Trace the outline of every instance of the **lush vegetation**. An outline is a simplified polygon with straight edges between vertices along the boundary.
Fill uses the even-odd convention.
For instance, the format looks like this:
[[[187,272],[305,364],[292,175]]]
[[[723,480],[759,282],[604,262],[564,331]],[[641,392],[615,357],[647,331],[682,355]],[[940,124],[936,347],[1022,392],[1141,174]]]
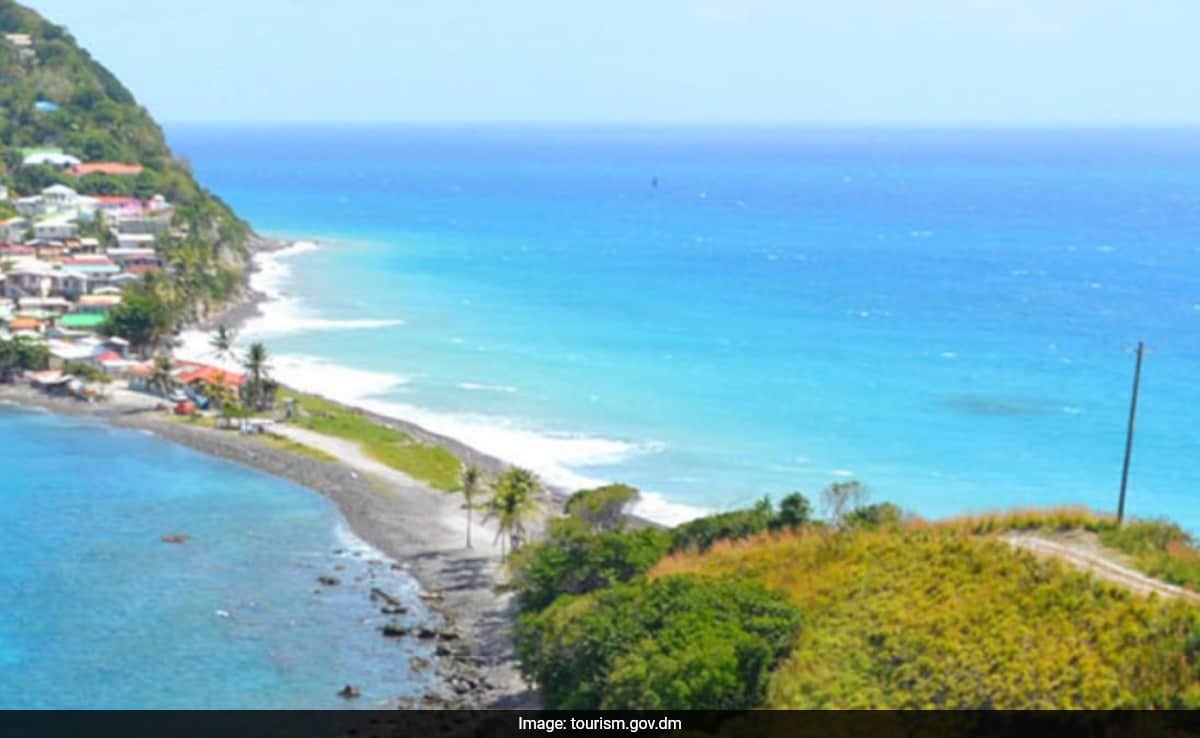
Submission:
[[[110,72],[91,58],[64,29],[10,0],[0,0],[0,32],[29,34],[33,46],[23,51],[0,39],[0,181],[16,195],[34,195],[49,184],[63,183],[84,194],[127,195],[145,199],[159,193],[175,206],[170,232],[160,235],[156,246],[167,267],[136,289],[141,297],[157,301],[170,329],[209,312],[211,308],[225,302],[239,290],[251,231],[229,208],[195,181],[186,162],[172,156],[160,128],[127,90]],[[25,148],[54,147],[85,161],[115,161],[143,166],[143,172],[135,176],[89,175],[79,179],[51,165],[22,166]],[[34,105],[39,102],[53,103],[58,109],[40,112]]]
[[[685,523],[672,530],[672,551],[690,549],[704,551],[719,541],[746,538],[770,530],[792,529],[809,522],[811,514],[811,503],[800,493],[793,493],[783,498],[778,512],[768,498],[761,500],[752,508],[715,514]]]
[[[818,530],[714,546],[706,555],[682,554],[664,560],[651,574],[666,577],[687,573],[757,582],[788,597],[805,615],[806,631],[773,680],[766,706],[784,708],[1031,708],[1179,707],[1200,705],[1200,622],[1196,608],[1184,603],[1142,599],[1056,563],[1014,550],[1003,542],[932,525],[912,528],[836,534]]]
[[[544,705],[556,709],[634,708],[659,709],[702,707],[721,709],[750,708],[763,702],[773,665],[788,652],[800,625],[800,614],[782,598],[758,586],[729,580],[711,581],[689,575],[616,586],[585,597],[565,597],[540,613],[523,616],[517,634],[523,672],[541,686]]]
[[[44,343],[26,336],[16,336],[6,340],[0,339],[0,381],[7,381],[13,376],[23,371],[45,369],[49,362],[49,351]]]
[[[319,461],[328,462],[334,462],[339,461],[336,457],[322,450],[314,448],[277,434],[266,433],[253,436],[268,446],[309,457]]]
[[[381,462],[441,490],[450,491],[457,490],[461,482],[462,463],[449,451],[441,447],[421,443],[399,430],[374,421],[359,412],[316,396],[287,391],[280,395],[295,402],[297,411],[291,420],[295,425],[324,434],[356,442],[371,456]]]
[[[1146,573],[1174,584],[1200,592],[1200,552],[1192,536],[1175,524],[1164,520],[1130,520],[1119,526],[1114,517],[1095,513],[1084,508],[1065,507],[1046,510],[1017,510],[1012,512],[961,517],[938,523],[939,527],[950,528],[979,535],[1008,532],[1038,532],[1048,534],[1068,534],[1072,532],[1095,534],[1097,542],[1126,556],[1129,564]]]
[[[1104,545],[1123,552],[1129,556],[1136,567],[1151,575],[1196,591],[1200,591],[1200,553],[1193,538],[1178,526],[1168,521],[1155,521],[1135,520],[1118,527],[1114,525],[1105,528],[1099,533],[1100,540]]]
[[[525,547],[510,559],[511,578],[522,613],[516,632],[525,675],[540,685],[548,707],[691,708],[745,706],[785,708],[1161,708],[1200,706],[1200,609],[1184,601],[1142,597],[1053,560],[1041,559],[1006,544],[1003,533],[1018,531],[1089,537],[1142,563],[1164,562],[1162,576],[1184,577],[1195,550],[1185,532],[1167,523],[1135,521],[1118,528],[1112,520],[1081,510],[1020,511],[933,523],[906,518],[893,504],[868,504],[862,487],[845,482],[823,492],[824,520],[814,521],[806,498],[791,495],[777,508],[765,501],[748,510],[711,516],[670,530],[628,530],[623,523],[596,525],[630,500],[623,488],[582,495],[536,544]],[[761,632],[750,627],[763,612],[774,625]]]

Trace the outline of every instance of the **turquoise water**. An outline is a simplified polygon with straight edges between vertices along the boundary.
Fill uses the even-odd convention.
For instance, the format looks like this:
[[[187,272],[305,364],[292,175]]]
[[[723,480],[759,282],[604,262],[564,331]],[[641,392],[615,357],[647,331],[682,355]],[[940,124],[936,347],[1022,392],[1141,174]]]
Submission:
[[[283,379],[412,418],[526,465],[567,486],[618,478],[654,493],[644,510],[667,520],[696,508],[726,508],[797,489],[813,495],[830,482],[855,477],[874,495],[928,516],[1033,504],[1082,503],[1109,510],[1115,505],[1133,360],[1127,350],[1141,337],[1150,343],[1128,506],[1135,516],[1168,515],[1200,531],[1200,417],[1200,135],[1193,131],[1063,132],[329,128],[176,127],[168,135],[202,178],[263,232],[324,239],[323,247],[272,260],[258,282],[280,299],[246,333],[267,340]]]
[[[415,598],[415,582],[385,566],[367,563],[374,554],[344,532],[333,504],[309,490],[145,435],[96,423],[0,407],[0,445],[4,460],[0,489],[0,590],[0,709],[83,708],[191,709],[376,707],[425,692],[427,676],[411,673],[409,656],[430,654],[418,644],[382,638],[374,629],[382,617],[369,600],[367,587],[374,584],[414,599],[414,617],[429,617]],[[362,686],[363,698],[348,704],[334,693],[349,681]],[[335,572],[345,583],[313,595],[317,576]],[[164,544],[159,538],[180,532],[192,537],[185,544]]]

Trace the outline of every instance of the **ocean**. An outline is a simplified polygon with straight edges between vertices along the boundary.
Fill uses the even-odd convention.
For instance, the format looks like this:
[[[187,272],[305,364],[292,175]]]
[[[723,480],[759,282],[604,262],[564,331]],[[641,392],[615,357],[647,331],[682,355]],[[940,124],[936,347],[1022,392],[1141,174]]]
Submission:
[[[0,709],[300,709],[394,707],[397,696],[421,697],[434,677],[410,668],[410,657],[431,658],[432,647],[409,639],[384,639],[375,629],[386,618],[369,599],[369,585],[379,586],[411,601],[413,622],[432,617],[419,601],[414,579],[371,560],[379,555],[349,533],[332,503],[310,490],[135,431],[116,429],[100,422],[0,406],[0,444],[4,460],[0,489],[0,586]],[[362,697],[347,701],[335,695],[347,682],[360,685]],[[338,574],[343,584],[313,593],[322,574]],[[162,536],[189,535],[185,544],[163,543]]]
[[[1136,341],[1148,342],[1128,505],[1132,516],[1169,516],[1200,532],[1200,241],[1200,133],[1191,130],[1061,131],[631,128],[174,125],[168,139],[201,179],[263,233],[319,241],[266,259],[255,283],[275,298],[241,338],[266,341],[278,377],[303,387],[416,421],[537,471],[546,480],[572,489],[617,479],[643,489],[642,513],[668,522],[798,490],[815,499],[829,483],[854,479],[868,486],[873,501],[891,501],[926,518],[1031,505],[1081,504],[1112,511],[1116,505]]]

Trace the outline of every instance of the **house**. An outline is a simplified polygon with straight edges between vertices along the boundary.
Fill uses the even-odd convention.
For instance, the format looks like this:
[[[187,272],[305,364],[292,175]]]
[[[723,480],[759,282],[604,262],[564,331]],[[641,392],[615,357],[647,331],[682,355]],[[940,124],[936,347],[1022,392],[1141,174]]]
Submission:
[[[74,165],[70,171],[75,177],[82,177],[91,174],[99,174],[111,176],[135,176],[143,172],[143,167],[139,165],[116,162],[88,162]]]
[[[34,166],[39,165],[52,166],[57,168],[66,169],[79,165],[82,161],[74,156],[65,153],[57,149],[34,149],[27,150],[22,160],[22,166]]]
[[[41,113],[51,113],[59,111],[59,105],[53,102],[44,100],[39,100],[34,103],[34,111]]]
[[[35,237],[39,239],[50,239],[59,240],[76,237],[78,232],[78,225],[72,220],[61,218],[39,221],[34,224]]]
[[[12,200],[11,203],[20,215],[26,218],[32,218],[38,216],[43,212],[43,204],[41,196],[28,196]]]
[[[105,255],[88,255],[84,256],[69,256],[62,261],[63,268],[87,275],[102,275],[115,274],[121,271],[120,267]]]
[[[187,385],[218,384],[234,389],[240,388],[248,380],[245,375],[227,371],[214,366],[194,362],[178,361],[176,365],[176,380],[182,384]]]
[[[43,206],[46,211],[68,212],[77,210],[79,202],[79,195],[74,189],[61,184],[54,184],[43,189],[41,193]]]
[[[171,211],[160,211],[153,214],[132,215],[122,216],[117,219],[117,229],[119,234],[140,235],[155,235],[169,231],[171,224]]]
[[[31,35],[24,33],[6,33],[4,36],[5,40],[11,45],[18,48],[30,48],[33,44]]]
[[[9,331],[16,333],[20,331],[28,331],[40,334],[45,332],[47,321],[38,318],[25,316],[12,317],[8,322],[8,327]]]
[[[77,254],[97,254],[101,249],[101,245],[99,239],[92,237],[86,237],[79,239],[78,244],[71,248],[72,253]]]
[[[61,316],[58,321],[58,325],[66,329],[73,330],[96,331],[104,324],[106,318],[103,313],[89,312],[73,312]]]
[[[76,362],[90,362],[93,354],[91,347],[72,342],[51,339],[46,342],[50,357],[50,369],[63,369],[67,363]]]
[[[100,195],[96,197],[99,209],[105,216],[114,220],[125,217],[140,217],[143,212],[142,202],[136,198],[122,196]]]
[[[145,251],[154,252],[153,246],[155,241],[155,236],[151,234],[135,233],[119,233],[117,236],[117,247],[113,249],[109,249],[108,253],[120,262],[120,255],[132,254],[136,251],[145,252]]]
[[[99,293],[87,294],[80,296],[76,304],[76,312],[84,312],[101,314],[105,313],[110,309],[121,303],[123,297],[118,290],[116,293]],[[112,288],[99,288],[102,290]]]
[[[70,310],[73,306],[71,302],[61,297],[22,297],[17,300],[20,313],[28,315],[36,314],[36,317],[52,317]]]

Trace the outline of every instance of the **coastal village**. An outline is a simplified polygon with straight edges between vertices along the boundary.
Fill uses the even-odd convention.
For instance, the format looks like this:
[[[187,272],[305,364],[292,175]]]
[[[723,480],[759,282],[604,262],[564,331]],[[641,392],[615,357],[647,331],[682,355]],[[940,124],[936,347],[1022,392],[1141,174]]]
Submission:
[[[167,383],[156,381],[154,364],[131,353],[129,341],[118,335],[105,335],[106,315],[122,302],[124,287],[165,268],[155,240],[172,231],[173,206],[160,194],[144,200],[128,196],[84,196],[65,184],[53,184],[34,194],[0,193],[18,214],[0,222],[0,342],[16,340],[45,349],[46,368],[25,366],[15,357],[0,356],[0,372],[10,379],[23,369],[30,383],[46,392],[90,399],[103,395],[107,386],[118,381],[137,391],[170,395]],[[86,162],[52,147],[24,151],[24,166],[54,166],[79,178],[96,172],[119,177],[135,177],[143,168],[119,162]],[[179,403],[187,403],[192,388],[217,382],[237,391],[245,382],[246,376],[197,362],[177,362],[172,368],[173,384],[184,389],[173,396]]]

